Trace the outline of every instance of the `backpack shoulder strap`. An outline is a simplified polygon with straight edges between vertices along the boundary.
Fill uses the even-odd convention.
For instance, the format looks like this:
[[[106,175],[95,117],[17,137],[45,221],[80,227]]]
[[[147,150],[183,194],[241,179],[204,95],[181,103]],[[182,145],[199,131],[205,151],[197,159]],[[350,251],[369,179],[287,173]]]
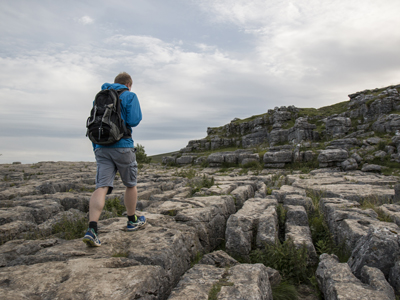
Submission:
[[[118,96],[117,103],[118,103],[117,108],[119,115],[121,112],[121,101],[120,97],[123,92],[128,91],[129,91],[128,88],[121,88],[123,89],[119,89],[115,90]],[[121,119],[122,125],[124,130],[124,134],[123,138],[130,138],[131,136],[131,132],[126,126],[125,122]]]

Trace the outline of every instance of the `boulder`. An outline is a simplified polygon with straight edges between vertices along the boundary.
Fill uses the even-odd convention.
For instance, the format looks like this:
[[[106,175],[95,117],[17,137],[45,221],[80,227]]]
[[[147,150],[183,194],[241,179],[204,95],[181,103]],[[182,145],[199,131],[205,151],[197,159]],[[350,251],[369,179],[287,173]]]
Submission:
[[[347,151],[343,149],[329,149],[325,150],[322,150],[318,156],[318,160],[320,168],[335,166],[339,166],[342,162],[346,160],[349,156]]]
[[[394,292],[390,285],[386,281],[382,273],[378,270],[372,270],[368,267],[364,267],[363,272],[363,278],[366,282],[362,282],[353,275],[349,267],[346,263],[340,263],[335,255],[323,254],[320,257],[320,261],[316,273],[316,277],[320,288],[324,295],[324,299],[329,300],[349,299],[356,300],[362,300],[366,299],[375,300],[394,300],[395,298]]]
[[[258,247],[262,248],[264,246],[264,242],[269,243],[273,243],[277,240],[278,226],[278,222],[275,207],[277,204],[276,200],[272,198],[266,199],[256,199],[256,198],[247,200],[241,209],[237,213],[230,216],[227,223],[225,235],[226,243],[226,251],[231,255],[249,261],[249,255],[252,248],[252,243],[255,240]]]
[[[365,163],[362,168],[361,171],[366,172],[375,172],[380,173],[382,170],[382,166],[374,164],[371,164]]]
[[[189,164],[191,164],[192,163],[194,158],[193,156],[184,155],[176,159],[176,163],[180,165]]]
[[[334,149],[344,149],[348,151],[353,148],[361,146],[361,144],[357,138],[345,138],[341,139],[337,139],[330,142],[329,145],[331,147]]]
[[[342,117],[332,117],[326,120],[326,130],[327,134],[334,136],[339,136],[348,133],[351,127],[351,120],[350,118]]]
[[[300,143],[304,141],[309,141],[318,140],[319,138],[319,134],[317,131],[313,131],[317,128],[315,124],[311,124],[307,122],[307,118],[301,117],[300,117],[296,119],[295,124],[292,128],[288,130],[288,141],[292,143]]]
[[[291,163],[293,159],[293,152],[290,150],[284,150],[282,151],[270,152],[266,152],[263,157],[263,160],[265,165],[272,164],[283,164],[283,167],[285,163]]]
[[[164,156],[166,157],[162,157],[162,164],[167,164],[165,165],[174,164],[176,163],[176,157],[170,156]]]
[[[247,199],[254,197],[254,189],[252,185],[243,185],[245,186],[240,186],[231,192],[231,194],[235,199],[235,204],[237,208],[241,208]]]
[[[251,294],[251,299],[258,300],[273,300],[270,282],[268,279],[268,269],[262,264],[241,264],[228,269],[227,284],[222,285],[221,290],[218,294],[217,299],[221,300],[242,299],[248,299]]]
[[[382,271],[385,277],[388,278],[391,268],[394,267],[395,263],[400,256],[400,249],[398,232],[400,232],[400,227],[396,230],[383,225],[369,228],[367,235],[363,236],[358,242],[352,253],[348,263],[352,271],[357,277],[361,276],[361,271],[364,266],[375,267]]]
[[[349,158],[347,159],[340,164],[341,168],[345,171],[356,170],[358,168],[358,164],[355,158]]]

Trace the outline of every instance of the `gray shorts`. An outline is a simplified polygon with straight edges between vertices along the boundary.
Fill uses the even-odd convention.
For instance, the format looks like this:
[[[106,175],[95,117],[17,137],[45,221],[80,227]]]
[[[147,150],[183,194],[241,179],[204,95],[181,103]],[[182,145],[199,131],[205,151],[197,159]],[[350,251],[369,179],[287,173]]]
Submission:
[[[107,195],[111,193],[113,188],[113,183],[117,170],[119,171],[123,184],[127,187],[133,187],[137,185],[137,165],[135,152],[134,148],[97,148],[95,151],[95,156],[97,164],[96,185],[96,189],[100,187],[109,187]]]

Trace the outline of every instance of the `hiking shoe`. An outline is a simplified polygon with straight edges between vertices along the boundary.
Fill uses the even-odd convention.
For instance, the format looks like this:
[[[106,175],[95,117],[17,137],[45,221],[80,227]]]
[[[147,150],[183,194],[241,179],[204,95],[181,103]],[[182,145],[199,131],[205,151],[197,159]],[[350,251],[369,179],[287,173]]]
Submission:
[[[146,223],[146,218],[143,216],[136,216],[136,222],[128,221],[127,224],[127,231],[133,231],[137,230],[141,227],[143,227]]]
[[[100,247],[101,245],[101,244],[100,240],[99,240],[97,235],[93,229],[89,227],[83,239],[83,242],[87,244],[90,247]]]

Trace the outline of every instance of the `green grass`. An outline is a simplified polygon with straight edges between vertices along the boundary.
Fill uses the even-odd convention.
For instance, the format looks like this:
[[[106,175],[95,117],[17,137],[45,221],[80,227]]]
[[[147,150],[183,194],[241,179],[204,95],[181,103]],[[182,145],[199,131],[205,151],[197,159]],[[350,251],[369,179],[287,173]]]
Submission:
[[[311,198],[313,203],[314,208],[313,212],[308,214],[309,223],[312,239],[314,245],[318,255],[325,253],[334,254],[338,256],[340,262],[347,262],[351,254],[345,249],[345,244],[343,243],[339,245],[336,244],[332,235],[330,232],[323,215],[319,208],[319,202],[321,198],[326,194],[324,193],[307,190],[306,192],[307,196]]]
[[[112,257],[128,257],[128,252],[124,251],[119,251],[121,252],[117,252],[113,254],[112,253]]]
[[[393,222],[392,218],[389,215],[385,214],[383,210],[378,207],[377,208],[377,204],[380,204],[381,201],[378,199],[368,198],[370,199],[365,199],[359,204],[361,204],[360,208],[363,209],[370,209],[374,210],[377,214],[378,215],[377,219],[384,222]]]
[[[203,256],[203,253],[201,252],[197,252],[195,256],[191,262],[191,268],[195,265],[199,263]]]
[[[283,280],[280,284],[270,287],[272,288],[272,292],[273,300],[294,300],[298,299],[298,294],[296,288],[294,285],[284,281]]]
[[[329,116],[333,114],[339,114],[343,112],[347,111],[347,106],[349,102],[350,101],[342,101],[344,102],[337,103],[329,106],[325,106],[317,109],[313,108],[299,108],[299,114],[298,112],[299,117],[319,117],[321,118]]]
[[[224,151],[235,151],[241,149],[243,149],[243,147],[228,147],[224,148],[220,148],[212,150],[202,151],[193,151],[193,153],[201,153],[201,156],[208,156],[214,153],[216,153]]]
[[[162,163],[162,157],[166,156],[170,156],[178,153],[180,152],[177,151],[173,152],[172,152],[160,154],[149,156],[150,159],[151,157],[151,162],[156,163]]]

